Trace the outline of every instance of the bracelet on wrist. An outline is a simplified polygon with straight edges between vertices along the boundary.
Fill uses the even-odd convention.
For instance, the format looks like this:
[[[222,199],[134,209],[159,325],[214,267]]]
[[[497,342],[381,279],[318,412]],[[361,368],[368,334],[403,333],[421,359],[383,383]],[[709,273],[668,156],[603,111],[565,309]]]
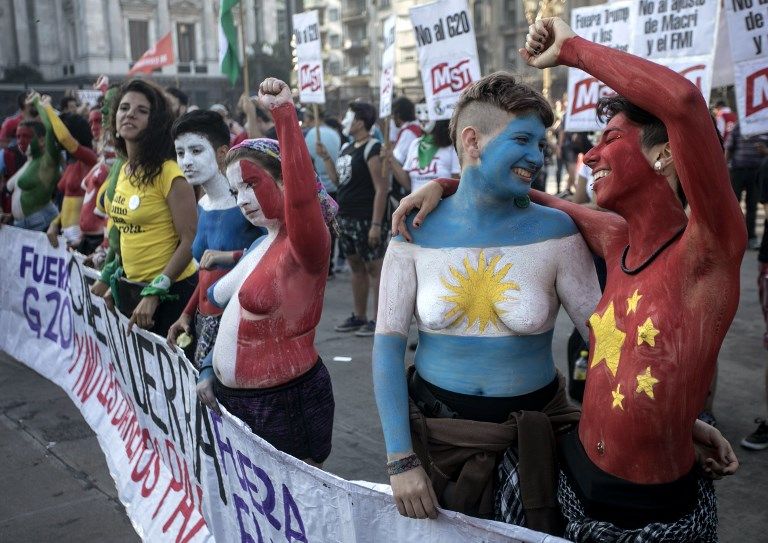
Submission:
[[[416,468],[422,465],[417,455],[415,453],[401,459],[388,462],[386,466],[388,475],[391,476],[406,472]]]
[[[380,222],[374,222],[372,221],[371,225],[374,227],[382,227],[382,223]]]

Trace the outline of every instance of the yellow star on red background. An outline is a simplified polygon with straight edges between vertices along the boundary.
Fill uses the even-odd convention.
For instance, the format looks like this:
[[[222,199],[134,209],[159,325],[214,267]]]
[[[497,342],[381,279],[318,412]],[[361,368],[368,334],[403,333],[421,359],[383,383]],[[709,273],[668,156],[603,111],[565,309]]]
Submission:
[[[652,376],[650,366],[648,366],[645,371],[645,372],[636,376],[637,383],[638,383],[636,391],[638,393],[644,392],[646,395],[652,399],[654,399],[654,392],[653,387],[660,381]]]
[[[661,332],[657,329],[656,329],[650,317],[640,326],[638,326],[637,335],[637,345],[639,346],[644,342],[653,347],[655,346],[655,337]]]
[[[613,399],[612,408],[618,407],[622,410],[624,410],[622,403],[625,397],[620,391],[620,384],[618,384],[616,390],[611,392]]]
[[[637,288],[631,297],[627,299],[627,310],[626,314],[635,313],[637,309],[637,306],[640,300],[643,296],[639,294]]]
[[[590,317],[589,322],[594,334],[595,340],[595,346],[591,366],[594,367],[604,360],[608,368],[615,378],[620,360],[621,350],[627,334],[616,327],[616,323],[613,303],[612,301],[601,317],[596,312]]]

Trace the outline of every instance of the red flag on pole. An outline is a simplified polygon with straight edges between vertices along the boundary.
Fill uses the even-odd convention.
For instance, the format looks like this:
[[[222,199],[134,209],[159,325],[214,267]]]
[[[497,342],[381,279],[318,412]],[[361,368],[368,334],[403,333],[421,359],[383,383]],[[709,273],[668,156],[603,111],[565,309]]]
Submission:
[[[159,40],[156,44],[143,54],[140,58],[128,72],[128,76],[141,72],[146,73],[150,73],[154,70],[163,66],[172,65],[175,61],[173,51],[171,32]]]

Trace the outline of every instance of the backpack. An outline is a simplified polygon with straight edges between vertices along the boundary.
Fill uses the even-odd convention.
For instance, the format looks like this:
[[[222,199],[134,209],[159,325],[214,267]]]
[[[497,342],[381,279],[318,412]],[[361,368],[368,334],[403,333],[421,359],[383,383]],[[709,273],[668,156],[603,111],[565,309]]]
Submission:
[[[367,163],[371,151],[373,146],[379,141],[371,136],[366,144],[364,150],[364,159]],[[343,144],[340,150],[340,154],[352,145],[354,143],[348,142]]]

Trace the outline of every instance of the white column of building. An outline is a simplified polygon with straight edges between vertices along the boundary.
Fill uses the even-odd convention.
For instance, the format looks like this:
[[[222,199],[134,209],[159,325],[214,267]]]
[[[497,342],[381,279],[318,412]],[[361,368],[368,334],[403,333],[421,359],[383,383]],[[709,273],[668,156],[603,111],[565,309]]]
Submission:
[[[4,75],[2,70],[16,66],[19,62],[16,52],[16,44],[14,24],[16,18],[12,16],[13,12],[13,0],[0,0],[0,78]]]
[[[37,24],[37,37],[39,61],[39,68],[46,79],[62,78],[64,74],[62,70],[62,62],[58,33],[54,27],[59,25],[54,0],[39,0],[35,2],[35,17],[36,21],[31,24]]]
[[[202,30],[203,52],[203,57],[201,60],[207,64],[209,74],[217,73],[218,59],[218,13],[214,13],[213,2],[204,0],[203,3],[203,26]]]
[[[18,52],[18,60],[19,64],[32,64],[32,43],[29,25],[29,17],[25,0],[13,0]]]
[[[245,34],[246,41],[245,43],[247,52],[256,40],[256,21],[255,6],[253,0],[243,0],[245,12],[244,13]]]
[[[105,10],[101,20],[97,28],[108,29],[110,53],[109,57],[115,67],[110,72],[127,70],[128,63],[129,59],[126,50],[126,38],[124,30],[123,32],[124,25],[120,0],[107,0],[105,3]],[[116,64],[121,67],[116,71]]]

